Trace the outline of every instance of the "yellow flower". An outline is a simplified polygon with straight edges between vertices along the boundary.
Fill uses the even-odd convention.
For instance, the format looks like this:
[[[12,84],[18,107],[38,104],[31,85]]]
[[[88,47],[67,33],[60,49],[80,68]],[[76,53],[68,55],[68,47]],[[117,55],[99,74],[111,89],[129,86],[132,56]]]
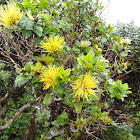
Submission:
[[[19,11],[21,10],[16,7],[16,3],[9,3],[9,4],[4,7],[4,9],[1,5],[0,10],[0,25],[6,26],[8,27],[12,27],[15,25],[13,24],[18,24],[23,14],[23,13]]]
[[[78,97],[78,100],[80,100],[80,98],[84,98],[82,99],[86,98],[88,101],[88,97],[91,95],[94,95],[96,91],[94,88],[96,88],[96,85],[97,81],[96,83],[95,78],[88,73],[86,73],[84,77],[80,76],[77,80],[73,82],[72,87],[74,91],[73,95],[74,94],[75,94],[74,97]]]
[[[54,82],[57,75],[58,77],[58,70],[55,66],[49,65],[47,69],[42,72],[40,76],[40,82],[44,82],[44,89],[47,89],[52,86],[54,89]]]
[[[34,20],[33,16],[32,15],[31,10],[28,10],[27,12],[27,16],[32,20]]]
[[[53,36],[55,37],[51,37],[44,39],[44,41],[40,44],[43,46],[41,46],[44,50],[45,48],[45,52],[53,53],[61,49],[62,49],[63,46],[61,45],[64,44],[64,39],[59,37],[60,36]]]
[[[81,47],[88,47],[91,43],[88,41],[87,41],[84,40],[80,42]]]

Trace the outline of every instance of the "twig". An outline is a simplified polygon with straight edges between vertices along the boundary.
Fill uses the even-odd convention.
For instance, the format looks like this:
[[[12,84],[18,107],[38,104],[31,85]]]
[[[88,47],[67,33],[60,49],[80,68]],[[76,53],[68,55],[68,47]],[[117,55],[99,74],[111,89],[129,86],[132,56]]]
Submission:
[[[52,138],[60,135],[64,133],[64,129],[59,132],[55,132],[55,134],[49,137],[45,137],[45,139],[52,139]]]
[[[20,114],[22,112],[27,108],[30,107],[30,103],[27,103],[27,104],[21,107],[18,112],[16,112],[14,116],[3,126],[0,126],[0,131],[5,129],[9,127],[12,123]]]
[[[6,101],[10,95],[8,92],[5,96],[5,97],[0,98],[0,104]]]
[[[100,12],[99,16],[107,9],[110,4],[110,0],[109,2],[105,8]]]
[[[128,71],[128,72],[121,75],[119,75],[119,79],[121,79],[125,76],[134,71],[138,72],[139,74],[140,72],[136,70],[140,69],[140,66],[139,68],[135,68],[131,70]]]
[[[5,129],[9,127],[12,123],[21,113],[22,112],[27,108],[35,104],[41,100],[42,98],[42,96],[38,97],[37,99],[32,101],[33,102],[27,103],[27,104],[22,106],[19,110],[19,111],[16,112],[14,116],[12,116],[12,117],[4,126],[0,126],[0,131]]]
[[[14,64],[14,68],[21,68],[19,64],[15,63],[15,61],[9,56],[8,56],[2,52],[0,52],[1,55],[8,59]]]
[[[86,133],[90,136],[94,137],[96,140],[101,140],[99,138],[95,136],[91,133],[90,133],[86,127],[84,127],[86,131]]]

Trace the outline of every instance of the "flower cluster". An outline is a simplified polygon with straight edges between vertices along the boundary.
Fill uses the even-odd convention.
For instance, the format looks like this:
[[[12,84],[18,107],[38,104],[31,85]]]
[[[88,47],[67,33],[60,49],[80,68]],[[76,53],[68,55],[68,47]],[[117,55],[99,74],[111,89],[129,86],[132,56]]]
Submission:
[[[50,37],[45,39],[44,40],[41,44],[41,46],[44,50],[45,48],[45,52],[53,53],[61,49],[62,49],[63,46],[62,46],[64,43],[64,39],[62,37],[56,36],[52,36],[54,37]]]
[[[91,43],[88,41],[83,40],[83,41],[80,42],[80,46],[83,47],[88,47]]]
[[[16,7],[16,3],[11,3],[7,5],[3,8],[1,5],[0,10],[0,25],[6,26],[8,27],[12,27],[15,25],[13,24],[18,24],[23,14],[24,13],[20,12],[20,10]]]
[[[86,98],[88,101],[88,97],[91,95],[94,95],[96,92],[97,91],[93,88],[96,88],[96,83],[97,83],[94,77],[92,76],[88,73],[86,73],[84,77],[80,76],[77,80],[73,82],[72,87],[74,91],[74,97],[78,97],[78,100],[80,100],[80,98],[84,98],[82,99]]]
[[[44,89],[47,89],[52,86],[54,89],[54,83],[55,79],[58,75],[58,68],[54,67],[56,66],[49,65],[48,68],[43,71],[42,72],[40,76],[40,82],[44,82]]]
[[[130,44],[131,42],[131,40],[130,39],[126,39],[122,38],[120,42],[122,44]]]

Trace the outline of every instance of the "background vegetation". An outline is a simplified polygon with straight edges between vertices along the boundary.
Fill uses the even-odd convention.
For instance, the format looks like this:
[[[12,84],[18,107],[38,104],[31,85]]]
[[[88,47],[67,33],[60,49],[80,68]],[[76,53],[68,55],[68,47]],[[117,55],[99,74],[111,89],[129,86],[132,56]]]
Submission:
[[[140,66],[140,28],[131,23],[128,24],[118,23],[113,27],[104,23],[100,17],[103,9],[102,3],[97,0],[94,1],[90,0],[43,0],[37,1],[23,0],[23,2],[16,2],[16,5],[23,13],[19,23],[12,22],[12,27],[0,25],[0,140],[31,140],[36,139],[40,140],[51,139],[60,140],[64,139],[68,140],[75,139],[83,140],[87,139],[118,140],[124,139],[135,140],[140,139],[140,80],[139,72]],[[55,65],[58,73],[48,88],[43,87],[49,84],[49,77],[45,83],[41,79],[43,75],[44,69],[48,72],[50,66]],[[48,41],[50,37],[58,39],[52,41],[48,46],[54,50],[50,52],[46,44],[43,48],[43,42]],[[95,78],[89,78],[88,81],[84,80],[87,74]],[[85,93],[90,90],[97,93],[93,95]],[[93,85],[91,89],[88,84],[90,80]],[[82,90],[84,94],[78,91],[77,87]],[[50,76],[54,74],[55,70],[52,70]],[[0,1],[3,6],[5,1]],[[58,49],[61,45],[63,49]],[[3,15],[0,12],[0,17]],[[61,39],[65,41],[60,42]],[[53,47],[58,45],[57,48]]]

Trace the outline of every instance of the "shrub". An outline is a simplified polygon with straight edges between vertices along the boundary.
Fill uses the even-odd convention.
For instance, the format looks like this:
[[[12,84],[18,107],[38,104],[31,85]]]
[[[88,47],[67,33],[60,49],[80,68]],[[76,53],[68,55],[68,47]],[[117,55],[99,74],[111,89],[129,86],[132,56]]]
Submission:
[[[113,35],[113,27],[102,22],[98,14],[102,11],[103,7],[99,1],[85,0],[68,0],[64,1],[58,0],[44,0],[36,1],[24,0],[23,3],[16,3],[15,11],[22,13],[22,17],[18,18],[19,22],[15,22],[17,16],[11,20],[7,17],[11,16],[10,9],[6,16],[6,23],[10,23],[11,26],[6,26],[10,24],[3,24],[4,20],[1,17],[1,23],[2,25],[0,34],[3,44],[1,44],[1,55],[3,61],[3,58],[11,63],[18,74],[15,81],[19,87],[22,87],[26,89],[23,94],[23,99],[27,99],[23,102],[21,98],[15,103],[21,102],[19,111],[18,113],[31,113],[30,126],[28,124],[28,130],[27,138],[46,139],[87,139],[98,138],[98,132],[100,132],[106,128],[115,125],[122,120],[118,116],[122,116],[120,111],[116,119],[113,113],[115,101],[118,100],[122,103],[131,91],[130,91],[127,83],[123,83],[119,78],[120,73],[126,72],[128,64],[127,57],[130,53],[129,40]],[[7,101],[3,101],[3,107],[6,106]],[[0,130],[2,130],[3,126],[0,126]],[[25,109],[30,107],[31,108],[25,111]],[[12,123],[7,122],[8,126]],[[16,113],[14,119],[18,116]],[[27,116],[23,116],[25,120]],[[127,120],[124,116],[123,120]],[[0,15],[4,14],[5,10]],[[3,123],[4,125],[8,119]]]

